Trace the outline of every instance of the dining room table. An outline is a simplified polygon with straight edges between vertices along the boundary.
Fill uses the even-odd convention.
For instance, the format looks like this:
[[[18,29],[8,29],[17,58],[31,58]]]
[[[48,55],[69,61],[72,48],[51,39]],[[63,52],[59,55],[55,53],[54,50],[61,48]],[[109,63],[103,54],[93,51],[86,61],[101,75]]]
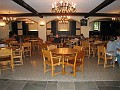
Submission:
[[[30,41],[32,46],[32,50],[35,51],[35,47],[36,45],[39,46],[38,42],[39,44],[39,40],[37,39],[31,39],[28,41]],[[38,46],[37,48],[39,48]]]
[[[75,53],[79,51],[77,49],[69,48],[55,48],[57,49],[52,49],[51,51],[52,53],[57,55],[62,56],[62,75],[66,74],[65,73],[65,62],[64,64],[65,60],[65,57],[71,55],[75,54]]]

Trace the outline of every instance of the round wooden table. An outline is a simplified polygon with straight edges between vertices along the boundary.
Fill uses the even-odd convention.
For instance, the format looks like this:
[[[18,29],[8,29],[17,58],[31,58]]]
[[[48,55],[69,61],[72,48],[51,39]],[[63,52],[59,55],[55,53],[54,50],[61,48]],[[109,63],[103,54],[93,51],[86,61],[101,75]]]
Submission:
[[[77,49],[69,48],[55,48],[57,49],[52,49],[51,52],[57,55],[61,55],[62,57],[62,73],[64,76],[65,72],[65,68],[64,64],[65,56],[71,55],[79,51]]]

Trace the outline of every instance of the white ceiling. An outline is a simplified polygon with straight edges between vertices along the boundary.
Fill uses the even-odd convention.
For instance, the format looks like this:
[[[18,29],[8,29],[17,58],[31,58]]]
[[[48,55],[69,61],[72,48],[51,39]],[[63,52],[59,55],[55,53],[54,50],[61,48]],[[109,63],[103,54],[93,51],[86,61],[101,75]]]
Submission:
[[[12,14],[27,13],[32,13],[21,6],[11,0],[0,0],[0,14],[9,14],[9,12]],[[28,4],[34,9],[38,12],[41,13],[47,13],[51,12],[52,3],[55,2],[61,1],[59,0],[23,0]],[[67,0],[72,3],[72,2],[76,4],[76,11],[79,12],[83,12],[87,13],[94,9],[96,7],[104,1],[105,0]],[[111,4],[107,6],[96,13],[114,13],[118,14],[120,11],[120,0],[117,0],[115,1]]]

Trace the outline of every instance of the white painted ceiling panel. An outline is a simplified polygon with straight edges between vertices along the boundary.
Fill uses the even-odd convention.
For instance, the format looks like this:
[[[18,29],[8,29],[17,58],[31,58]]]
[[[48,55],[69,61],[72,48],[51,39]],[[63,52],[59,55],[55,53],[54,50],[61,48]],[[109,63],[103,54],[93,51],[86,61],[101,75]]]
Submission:
[[[31,12],[19,5],[11,0],[0,0],[0,14],[9,14],[9,11],[11,14],[26,13],[31,13]],[[54,2],[58,2],[61,0],[22,0],[25,2],[38,12],[41,13],[50,13],[51,11],[52,3]],[[71,4],[72,2],[76,4],[76,8],[77,12],[83,12],[87,13],[91,11],[103,2],[105,0],[68,0]],[[101,10],[96,13],[114,13],[118,14],[120,11],[120,0],[116,0],[116,1],[102,9],[103,10]]]
[[[0,0],[0,14],[9,14],[9,11],[11,14],[22,13],[31,13],[29,11],[17,4],[11,0]]]
[[[114,13],[118,14],[120,11],[120,0],[117,0],[115,1],[109,5],[99,11],[99,13]]]
[[[71,2],[72,4],[72,2],[76,4],[76,8],[77,12],[84,12],[88,13],[89,12],[96,7],[105,0],[68,0],[70,4]],[[36,10],[41,13],[42,12],[51,12],[52,3],[54,2],[58,2],[61,0],[42,0],[44,1],[40,0],[34,0],[36,1],[32,0],[24,0],[25,2],[31,6]]]

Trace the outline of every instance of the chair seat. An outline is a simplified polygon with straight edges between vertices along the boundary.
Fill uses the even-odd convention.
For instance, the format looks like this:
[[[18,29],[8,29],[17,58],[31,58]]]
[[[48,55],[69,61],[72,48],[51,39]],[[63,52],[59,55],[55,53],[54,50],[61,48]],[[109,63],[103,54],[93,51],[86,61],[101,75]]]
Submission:
[[[59,60],[57,59],[53,59],[53,64],[59,64]],[[50,65],[51,65],[51,61],[47,60],[45,62]]]
[[[106,56],[106,59],[108,59],[108,60],[113,58],[111,57],[113,56]],[[99,57],[105,59],[105,56],[103,55],[102,55]]]
[[[83,62],[77,60],[76,62],[76,66],[78,66],[82,64]],[[69,60],[68,63],[72,65],[74,64],[74,60]]]

